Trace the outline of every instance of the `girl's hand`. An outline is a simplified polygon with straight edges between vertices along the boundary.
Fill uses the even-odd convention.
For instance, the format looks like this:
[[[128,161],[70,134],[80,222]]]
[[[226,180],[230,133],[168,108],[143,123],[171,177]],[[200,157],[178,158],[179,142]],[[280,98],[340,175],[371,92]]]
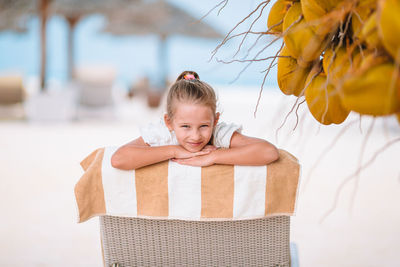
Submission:
[[[201,155],[189,158],[181,159],[172,159],[172,161],[176,162],[183,165],[197,166],[200,167],[210,166],[214,164],[214,158],[212,155],[212,153],[208,152],[209,153],[205,155]]]
[[[191,152],[182,147],[182,146],[179,145],[174,148],[174,159],[185,159],[194,157],[199,156],[205,155],[210,153],[210,151],[208,150],[202,150],[198,152]]]
[[[200,151],[207,151],[211,152],[216,150],[218,148],[212,145],[207,145]]]

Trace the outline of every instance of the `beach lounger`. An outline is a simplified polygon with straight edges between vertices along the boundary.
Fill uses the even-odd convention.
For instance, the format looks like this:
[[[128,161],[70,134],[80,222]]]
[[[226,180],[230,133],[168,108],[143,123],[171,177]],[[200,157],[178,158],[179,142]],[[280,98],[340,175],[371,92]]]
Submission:
[[[85,172],[75,187],[75,194],[79,215],[78,222],[83,222],[95,216],[99,216],[104,265],[111,266],[291,266],[291,256],[290,239],[290,216],[294,214],[300,170],[300,166],[296,158],[287,152],[280,149],[280,159],[266,166],[243,166],[215,165],[203,168],[182,165],[169,161],[162,162],[131,171],[124,171],[113,168],[110,162],[111,156],[117,148],[108,147],[95,150],[80,163]]]
[[[25,112],[23,104],[24,104],[26,93],[23,83],[23,78],[19,75],[4,75],[0,77],[0,119],[20,119],[25,117]]]
[[[25,97],[25,89],[24,89],[22,77],[18,75],[8,75],[6,76],[0,76],[0,105],[11,105],[21,103],[24,101]]]
[[[160,266],[270,266],[279,267],[297,266],[297,259],[291,260],[291,255],[296,256],[295,252],[290,252],[290,216],[278,216],[260,219],[236,221],[192,221],[170,220],[158,220],[138,218],[129,218],[109,216],[100,216],[101,239],[103,252],[104,266]]]
[[[112,88],[115,80],[116,74],[116,70],[111,66],[82,66],[77,68],[74,74],[75,79],[78,90],[79,104],[86,107],[99,108],[112,105],[113,103],[113,99]]]

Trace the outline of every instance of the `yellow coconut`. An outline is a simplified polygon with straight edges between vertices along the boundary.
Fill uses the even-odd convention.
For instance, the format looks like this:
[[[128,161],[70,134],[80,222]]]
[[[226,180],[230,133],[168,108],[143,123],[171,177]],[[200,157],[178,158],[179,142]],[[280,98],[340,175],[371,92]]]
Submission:
[[[323,62],[323,68],[328,77],[330,82],[337,84],[339,83],[350,69],[353,63],[353,54],[356,53],[349,54],[344,46],[339,48],[327,49],[324,54],[322,64]]]
[[[272,34],[278,34],[282,33],[283,25],[283,20],[286,13],[292,4],[292,1],[281,0],[277,0],[271,8],[270,12],[269,13],[267,22],[268,28]]]
[[[316,0],[302,0],[301,3],[301,7],[306,21],[309,22],[320,19],[322,17],[327,13],[333,8],[329,2],[330,1],[324,0],[320,1]]]
[[[379,0],[358,0],[357,6],[363,8],[369,8],[371,7],[375,9],[377,5],[377,1]]]
[[[302,17],[301,5],[299,2],[295,2],[289,9],[284,19],[283,26],[283,31],[286,33],[283,38],[288,50],[289,54],[293,57],[297,59],[299,65],[305,67],[311,62],[319,58],[327,43],[326,39],[319,36],[318,37],[315,33]]]
[[[299,96],[303,94],[304,84],[305,86],[305,81],[312,67],[302,67],[297,64],[297,59],[290,57],[286,47],[284,47],[281,52],[278,60],[277,77],[278,84],[280,89],[284,94],[288,95],[292,95]]]
[[[382,40],[383,44],[385,48],[391,55],[395,60],[400,60],[400,37],[400,0],[379,0],[377,17],[378,19],[378,32]]]
[[[302,11],[304,15],[306,21],[309,22],[316,20],[318,20],[331,11],[341,2],[344,0],[301,0],[301,3]]]
[[[359,38],[361,33],[361,31],[364,25],[370,16],[376,9],[376,4],[377,0],[359,0],[358,4],[354,10],[353,9],[352,20],[352,28],[353,34],[355,38]]]
[[[335,53],[334,52],[334,48],[329,48],[324,51],[323,59],[322,63],[323,65],[323,69],[324,73],[328,73],[329,72],[332,70],[332,64]],[[341,48],[341,50],[343,49],[345,48]]]
[[[304,16],[305,20],[312,28],[314,32],[318,35],[324,36],[331,32],[335,32],[338,27],[340,22],[344,20],[345,16],[350,10],[350,6],[351,2],[347,1],[339,0],[302,0],[301,2],[302,12]]]
[[[400,81],[398,71],[392,63],[388,62],[376,66],[368,67],[362,66],[358,72],[345,80],[340,90],[340,94],[343,104],[346,108],[357,112],[361,114],[380,116],[383,115],[388,115],[400,111],[400,100],[398,94],[400,86]]]
[[[349,113],[347,109],[342,106],[341,100],[337,91],[333,84],[327,82],[327,78],[325,73],[321,73],[316,76],[316,74],[313,70],[309,75],[306,81],[306,84],[309,84],[305,92],[305,96],[308,107],[311,113],[316,120],[321,123],[325,125],[333,124],[339,124],[343,122],[347,117]]]
[[[374,67],[391,61],[390,55],[389,57],[384,50],[377,50],[375,49],[371,50],[365,49],[359,50],[357,47],[353,57],[352,56],[352,61],[351,66],[346,74],[346,78],[353,76],[357,76]]]
[[[389,57],[386,54],[382,53],[378,53],[373,50],[366,50],[365,52],[364,50],[364,55],[361,59],[355,71],[356,72],[363,72],[375,66],[383,64],[391,61]]]
[[[357,48],[357,52],[354,56],[352,60],[352,63],[350,68],[348,72],[349,74],[350,75],[351,75],[358,70],[359,70],[361,64],[363,59],[365,58],[365,50],[358,49],[358,46]]]
[[[382,47],[382,43],[379,37],[377,27],[377,16],[376,12],[373,12],[369,17],[364,24],[362,28],[359,36],[360,40],[366,43],[368,47],[369,48],[373,49],[374,48],[380,48]]]

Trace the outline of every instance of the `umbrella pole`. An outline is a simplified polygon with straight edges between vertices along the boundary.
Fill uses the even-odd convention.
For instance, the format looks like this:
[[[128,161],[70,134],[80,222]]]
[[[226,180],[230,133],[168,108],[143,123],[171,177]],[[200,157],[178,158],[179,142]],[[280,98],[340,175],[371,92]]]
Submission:
[[[166,89],[167,83],[167,50],[166,35],[161,35],[161,41],[160,41],[158,54],[159,58],[159,75],[160,79],[156,81],[160,84],[156,86],[155,91],[150,90],[147,92],[147,96],[148,106],[151,107],[158,107],[160,104],[161,99],[162,95]]]
[[[68,73],[67,74],[68,76],[67,78],[70,82],[74,77],[74,68],[75,70],[74,55],[75,50],[74,47],[74,39],[75,27],[80,18],[79,16],[72,16],[70,17],[66,17],[66,19],[68,23],[68,57],[67,55],[68,60],[67,64],[68,64],[67,68]]]
[[[48,14],[49,0],[40,0],[39,5],[40,14],[41,20],[40,25],[41,25],[40,29],[41,43],[41,58],[40,77],[40,87],[41,91],[45,91],[46,70],[46,26]]]
[[[159,60],[160,68],[161,86],[163,87],[162,90],[166,90],[167,85],[168,81],[167,76],[168,76],[167,72],[168,68],[168,61],[167,48],[167,44],[166,35],[161,35],[161,40],[159,48],[159,54],[160,62]]]

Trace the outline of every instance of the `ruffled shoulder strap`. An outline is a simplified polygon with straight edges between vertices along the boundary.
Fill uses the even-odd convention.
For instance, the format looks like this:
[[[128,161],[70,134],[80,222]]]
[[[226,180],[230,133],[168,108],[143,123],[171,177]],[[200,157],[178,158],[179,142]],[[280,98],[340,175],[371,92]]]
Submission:
[[[213,143],[215,147],[229,148],[230,144],[231,138],[234,132],[238,131],[240,134],[242,130],[242,126],[232,123],[228,123],[222,122],[217,124],[214,130],[213,137]]]
[[[176,145],[177,141],[175,135],[169,131],[169,130],[162,119],[157,123],[151,123],[144,127],[140,129],[140,133],[142,138],[143,138],[144,142],[151,146],[175,145]]]

